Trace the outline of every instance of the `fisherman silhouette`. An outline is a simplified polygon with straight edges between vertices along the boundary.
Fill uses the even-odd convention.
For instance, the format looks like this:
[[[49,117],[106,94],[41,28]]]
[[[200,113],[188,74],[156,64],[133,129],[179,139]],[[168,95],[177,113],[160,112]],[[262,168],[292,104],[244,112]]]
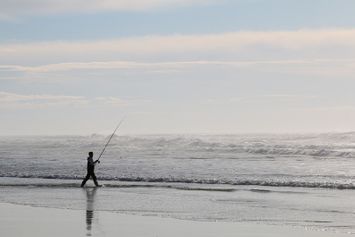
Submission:
[[[100,163],[100,161],[99,160],[93,161],[93,152],[89,152],[89,157],[87,159],[87,174],[83,181],[82,180],[81,187],[83,187],[87,181],[88,180],[89,180],[91,176],[94,182],[95,186],[99,187],[96,176],[94,172],[95,167],[96,163]]]

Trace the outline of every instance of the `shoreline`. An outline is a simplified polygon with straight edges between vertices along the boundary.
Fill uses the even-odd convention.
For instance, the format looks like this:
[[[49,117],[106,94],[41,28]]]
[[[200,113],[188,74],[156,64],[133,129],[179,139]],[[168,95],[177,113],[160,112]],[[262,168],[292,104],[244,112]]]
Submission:
[[[175,219],[167,217],[149,216],[117,213],[108,211],[96,211],[89,208],[83,210],[61,209],[51,208],[5,203],[0,203],[0,236],[29,237],[34,236],[38,237],[47,236],[117,236],[119,235],[137,237],[143,236],[148,237],[166,236],[171,237],[194,236],[192,237],[207,236],[224,236],[226,237],[240,235],[254,237],[274,237],[280,236],[297,237],[301,236],[308,237],[327,237],[334,236],[339,237],[352,236],[352,234],[335,233],[323,231],[309,230],[300,227],[286,226],[277,226],[253,223],[233,222],[205,222]]]

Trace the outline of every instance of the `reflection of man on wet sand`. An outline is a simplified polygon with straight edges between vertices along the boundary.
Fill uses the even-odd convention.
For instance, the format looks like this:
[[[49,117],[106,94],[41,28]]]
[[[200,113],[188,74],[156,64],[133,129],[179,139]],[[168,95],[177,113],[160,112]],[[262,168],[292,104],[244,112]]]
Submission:
[[[86,191],[86,204],[87,202],[86,211],[86,222],[87,236],[91,236],[92,224],[92,223],[94,216],[94,204],[97,188],[87,188]]]

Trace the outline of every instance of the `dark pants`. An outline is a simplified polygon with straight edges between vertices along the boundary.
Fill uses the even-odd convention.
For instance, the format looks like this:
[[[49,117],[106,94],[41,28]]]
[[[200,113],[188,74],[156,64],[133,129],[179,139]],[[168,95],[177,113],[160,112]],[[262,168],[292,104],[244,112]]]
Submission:
[[[85,184],[90,178],[91,176],[94,182],[95,186],[99,186],[97,181],[96,176],[94,172],[88,172],[86,176],[82,182],[81,185],[82,188]]]

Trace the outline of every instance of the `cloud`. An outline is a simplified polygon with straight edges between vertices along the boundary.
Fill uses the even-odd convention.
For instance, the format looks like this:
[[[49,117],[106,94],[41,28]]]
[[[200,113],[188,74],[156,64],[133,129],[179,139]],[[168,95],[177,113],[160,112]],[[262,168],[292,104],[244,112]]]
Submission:
[[[74,41],[23,43],[9,43],[0,44],[0,64],[7,64],[31,64],[36,65],[52,63],[95,61],[162,61],[223,60],[285,60],[290,59],[294,60],[334,58],[353,58],[355,51],[355,29],[336,30],[309,30],[287,31],[270,31],[238,32],[203,35],[181,35],[159,36],[149,36],[111,40],[83,41]]]
[[[98,97],[94,98],[94,102],[98,103],[99,104],[111,106],[116,106],[120,107],[127,106],[136,106],[149,103],[152,101],[145,99],[123,99],[115,97],[109,96],[105,96],[107,97]]]
[[[35,109],[55,107],[62,106],[85,107],[92,106],[112,106],[117,107],[137,105],[145,103],[149,100],[129,99],[122,99],[115,97],[101,97],[89,98],[81,96],[54,95],[44,94],[33,94],[27,95],[8,92],[0,91],[0,108],[5,109]]]
[[[355,105],[347,104],[346,105],[342,105],[324,106],[320,106],[308,108],[299,108],[295,111],[306,113],[313,112],[330,112],[334,113],[339,112],[355,112]]]
[[[309,75],[336,76],[350,75],[355,73],[355,59],[306,59],[304,60],[258,60],[254,61],[250,60],[241,61],[243,60],[232,61],[228,60],[222,61],[208,61],[204,60],[188,61],[154,62],[118,61],[90,62],[77,62],[50,64],[37,66],[5,65],[0,65],[0,79],[9,79],[13,78],[27,80],[38,79],[53,80],[57,78],[62,78],[73,79],[71,75],[75,75],[80,78],[94,78],[89,76],[94,72],[96,76],[100,75],[104,78],[110,78],[120,73],[130,73],[143,75],[152,73],[157,74],[164,74],[182,73],[194,71],[221,70],[243,71],[290,73],[294,75],[305,74]]]
[[[205,101],[207,103],[205,104],[218,105],[228,104],[245,103],[254,103],[271,104],[274,106],[277,102],[277,104],[281,104],[283,103],[288,106],[293,103],[301,103],[313,101],[320,98],[319,97],[319,96],[312,95],[292,94],[267,94],[265,95],[246,96],[242,97],[220,98],[211,98]]]
[[[47,14],[53,14],[70,12],[81,13],[79,12],[88,13],[107,11],[143,11],[164,8],[188,6],[197,4],[199,5],[204,4],[208,4],[212,2],[218,2],[213,0],[64,0],[60,1],[56,0],[2,0],[0,3],[0,15],[4,18],[13,16],[24,15]]]
[[[185,35],[151,36],[118,39],[112,40],[47,42],[25,43],[6,43],[0,44],[0,78],[7,78],[8,74],[22,73],[29,74],[33,77],[47,73],[59,73],[74,71],[123,71],[128,70],[140,72],[162,72],[179,71],[189,69],[228,67],[237,70],[242,68],[248,70],[260,70],[265,72],[291,73],[296,75],[301,73],[310,75],[314,74],[326,76],[344,75],[349,76],[355,72],[355,29],[329,29],[323,30],[271,31],[237,32],[202,35]],[[16,74],[17,78],[22,78]]]
[[[5,92],[0,92],[0,102],[1,104],[8,103],[22,103],[41,104],[43,101],[47,104],[81,104],[86,103],[86,101],[83,97],[77,96],[45,95],[47,94],[37,95],[25,95],[13,93]]]
[[[95,62],[77,62],[63,63],[51,64],[36,66],[5,65],[0,65],[0,71],[13,71],[31,73],[42,73],[63,71],[82,70],[121,69],[123,70],[128,69],[149,69],[153,70],[166,69],[178,69],[191,67],[198,66],[219,66],[242,67],[258,65],[273,65],[302,64],[314,64],[318,62],[328,62],[334,60],[296,60],[274,61],[213,61],[204,61],[190,61],[156,62],[146,62],[124,61],[117,61]]]

